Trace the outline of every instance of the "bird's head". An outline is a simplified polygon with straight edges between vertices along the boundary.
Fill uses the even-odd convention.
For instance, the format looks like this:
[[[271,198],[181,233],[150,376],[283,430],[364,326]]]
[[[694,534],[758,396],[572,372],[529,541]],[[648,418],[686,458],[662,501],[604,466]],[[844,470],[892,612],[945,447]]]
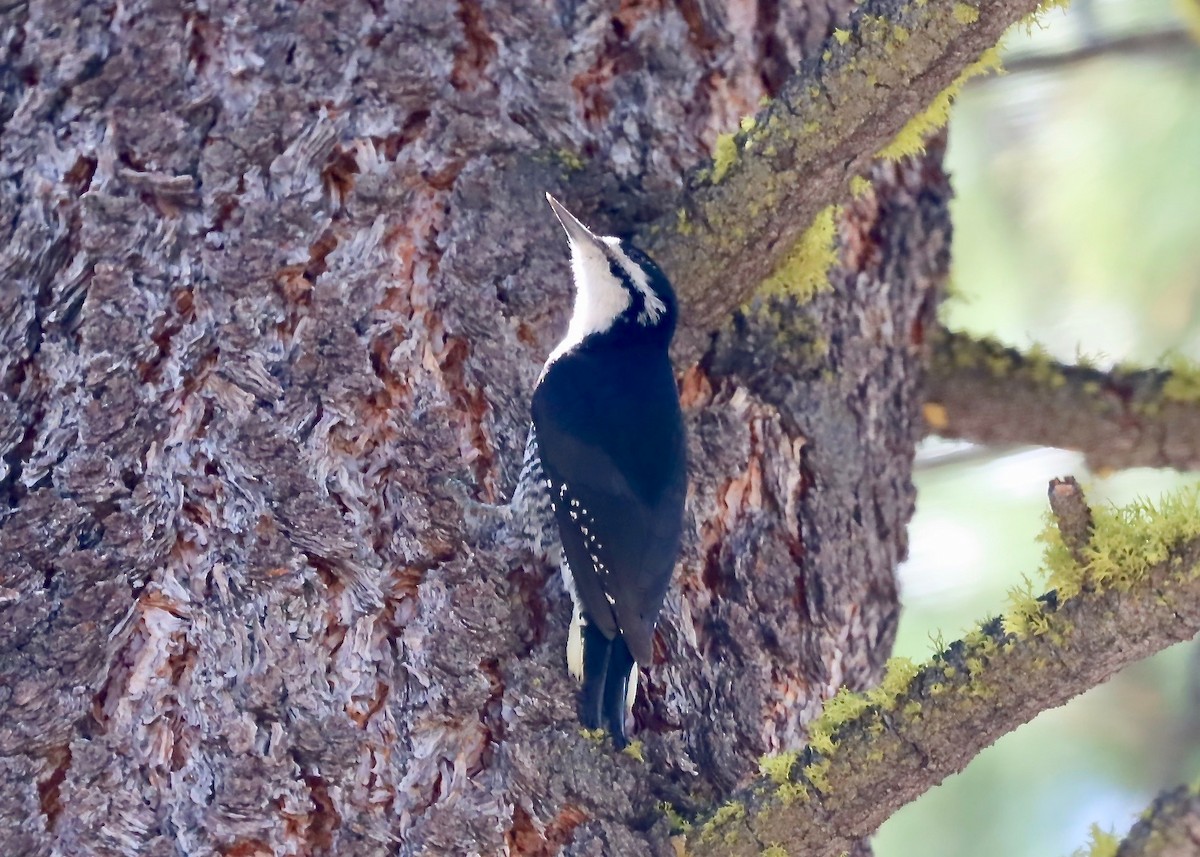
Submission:
[[[677,318],[676,298],[668,279],[651,259],[627,241],[616,237],[596,235],[548,193],[547,199],[568,236],[575,289],[575,300],[567,335],[551,356],[551,360],[576,347],[592,336],[611,337],[619,340],[658,342],[668,346],[674,332]]]

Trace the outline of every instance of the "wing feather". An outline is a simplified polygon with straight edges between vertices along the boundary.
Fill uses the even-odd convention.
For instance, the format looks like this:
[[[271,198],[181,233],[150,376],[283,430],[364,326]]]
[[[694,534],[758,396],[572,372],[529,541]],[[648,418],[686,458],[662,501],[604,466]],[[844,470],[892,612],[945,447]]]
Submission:
[[[567,561],[583,608],[606,636],[622,635],[638,663],[649,664],[653,629],[678,554],[686,480],[683,426],[674,381],[666,354],[621,354],[587,360],[574,355],[553,362],[534,395],[533,412],[543,470],[553,484],[551,495]]]

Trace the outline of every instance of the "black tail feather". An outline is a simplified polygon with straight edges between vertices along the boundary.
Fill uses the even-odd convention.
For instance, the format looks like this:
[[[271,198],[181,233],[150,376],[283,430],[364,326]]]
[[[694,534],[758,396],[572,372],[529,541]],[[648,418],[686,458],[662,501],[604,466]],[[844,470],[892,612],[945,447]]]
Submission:
[[[616,745],[620,750],[629,744],[625,728],[627,691],[632,670],[635,666],[635,661],[623,637],[618,636],[611,642],[604,688],[603,714]]]
[[[579,717],[584,727],[590,729],[600,728],[603,723],[604,705],[606,698],[606,678],[613,641],[607,639],[593,622],[585,620],[582,630],[583,656],[583,682],[579,700]]]

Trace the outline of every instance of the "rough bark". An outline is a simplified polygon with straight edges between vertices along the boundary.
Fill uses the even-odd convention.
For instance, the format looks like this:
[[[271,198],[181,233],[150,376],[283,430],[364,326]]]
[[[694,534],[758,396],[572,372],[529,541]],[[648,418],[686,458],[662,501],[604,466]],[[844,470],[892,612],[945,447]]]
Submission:
[[[539,195],[548,188],[579,202],[568,176],[581,159],[590,164],[580,214],[602,227],[631,228],[678,190],[682,173],[828,34],[846,4],[670,5],[558,4],[513,14],[501,3],[145,3],[4,3],[0,69],[0,477],[0,827],[7,849],[22,854],[670,853],[658,801],[702,808],[744,781],[761,753],[798,746],[805,721],[837,686],[868,683],[889,650],[896,609],[893,573],[912,506],[911,451],[919,426],[920,339],[945,268],[945,188],[936,157],[880,170],[878,194],[850,208],[842,225],[843,263],[827,296],[772,316],[823,344],[789,360],[804,373],[771,378],[735,325],[684,376],[694,467],[687,547],[662,626],[660,655],[635,712],[644,762],[580,735],[563,658],[568,607],[555,570],[527,552],[462,542],[461,503],[444,482],[464,477],[489,501],[507,496],[520,463],[530,389],[570,304],[565,251]],[[926,222],[940,254],[909,253],[902,230]]]
[[[1195,788],[1179,787],[1159,795],[1139,820],[1135,824],[1115,852],[1115,857],[1188,857],[1200,852],[1200,796]]]

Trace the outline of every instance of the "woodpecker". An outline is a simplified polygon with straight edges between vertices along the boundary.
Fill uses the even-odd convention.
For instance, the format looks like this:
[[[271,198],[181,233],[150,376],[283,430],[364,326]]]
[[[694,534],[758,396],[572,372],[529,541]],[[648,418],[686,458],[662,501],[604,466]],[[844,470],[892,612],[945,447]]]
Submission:
[[[568,669],[582,683],[578,707],[583,726],[594,729],[606,724],[618,748],[628,744],[625,721],[636,694],[638,668],[651,664],[653,632],[679,554],[686,489],[686,440],[678,393],[668,351],[677,322],[677,301],[668,279],[645,254],[624,240],[594,234],[548,193],[547,199],[568,237],[575,292],[573,309],[566,334],[550,354],[533,391],[531,443],[558,527],[564,556],[563,577],[574,604],[567,650]]]

